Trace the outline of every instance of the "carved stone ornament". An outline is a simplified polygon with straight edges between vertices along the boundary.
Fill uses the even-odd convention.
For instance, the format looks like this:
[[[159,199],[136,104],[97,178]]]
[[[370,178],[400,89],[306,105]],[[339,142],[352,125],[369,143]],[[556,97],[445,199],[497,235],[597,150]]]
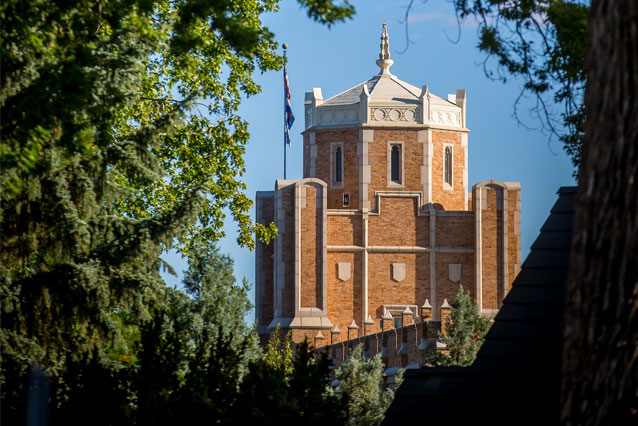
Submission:
[[[405,267],[406,267],[405,263],[392,263],[391,266],[391,276],[393,281],[399,282],[403,281],[405,278]]]
[[[338,262],[337,265],[337,275],[338,279],[342,281],[346,281],[350,279],[351,275],[351,263],[347,262]]]
[[[415,122],[418,120],[416,118],[419,113],[420,112],[418,108],[397,108],[385,107],[383,108],[370,108],[370,116],[372,121],[380,121],[403,122]]]
[[[452,126],[461,126],[461,121],[460,112],[433,108],[430,113],[430,122],[435,123]]]
[[[461,279],[461,273],[462,265],[460,264],[449,264],[449,280],[455,283],[460,281]]]

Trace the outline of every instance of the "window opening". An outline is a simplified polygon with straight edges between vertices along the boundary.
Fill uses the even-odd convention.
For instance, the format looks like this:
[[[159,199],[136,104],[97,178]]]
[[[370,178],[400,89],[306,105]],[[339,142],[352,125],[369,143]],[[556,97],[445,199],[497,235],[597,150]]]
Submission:
[[[342,182],[342,151],[341,147],[337,147],[336,151],[335,156],[336,169],[335,182]]]
[[[401,328],[403,325],[403,318],[401,317],[394,317],[394,328]]]
[[[401,183],[400,170],[400,150],[398,145],[393,145],[391,152],[391,180],[396,183]]]
[[[445,149],[444,160],[444,182],[449,185],[452,186],[452,151],[451,147],[446,147]]]

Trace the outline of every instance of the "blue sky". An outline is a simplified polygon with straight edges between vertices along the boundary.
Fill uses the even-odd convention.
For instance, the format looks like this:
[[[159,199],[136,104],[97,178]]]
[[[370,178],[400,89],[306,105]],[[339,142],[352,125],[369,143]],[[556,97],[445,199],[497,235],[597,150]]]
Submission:
[[[310,21],[296,1],[283,0],[280,11],[266,16],[263,22],[275,33],[278,43],[288,43],[288,71],[292,97],[291,101],[296,120],[291,130],[292,143],[288,150],[287,178],[302,178],[302,142],[304,93],[320,86],[325,100],[366,80],[379,71],[375,63],[378,56],[382,23],[387,21],[393,67],[389,70],[399,78],[418,87],[427,84],[431,92],[443,97],[461,88],[467,91],[467,126],[469,130],[469,185],[488,179],[521,182],[522,205],[522,254],[524,259],[557,196],[559,186],[574,185],[573,168],[557,138],[551,139],[540,131],[540,123],[527,112],[533,100],[524,101],[519,109],[519,117],[530,129],[521,126],[513,116],[513,105],[520,92],[521,82],[511,79],[506,84],[488,79],[484,73],[482,63],[485,57],[478,51],[476,26],[473,20],[462,23],[459,43],[449,41],[457,38],[458,32],[453,7],[448,1],[432,0],[426,3],[416,2],[409,24],[411,44],[405,53],[399,54],[406,47],[405,26],[399,22],[403,17],[408,0],[396,1],[369,0],[353,1],[357,12],[353,20],[328,28]],[[283,81],[281,71],[254,76],[263,93],[245,100],[241,108],[242,117],[248,121],[251,138],[245,155],[247,195],[253,199],[256,191],[273,189],[275,180],[283,177]],[[245,277],[254,285],[254,253],[236,244],[236,226],[229,217],[225,226],[226,237],[220,243],[221,251],[230,255],[235,260],[235,276],[239,279]],[[177,271],[183,269],[186,263],[175,254],[167,254],[166,258]],[[169,283],[179,283],[180,277],[166,277]]]

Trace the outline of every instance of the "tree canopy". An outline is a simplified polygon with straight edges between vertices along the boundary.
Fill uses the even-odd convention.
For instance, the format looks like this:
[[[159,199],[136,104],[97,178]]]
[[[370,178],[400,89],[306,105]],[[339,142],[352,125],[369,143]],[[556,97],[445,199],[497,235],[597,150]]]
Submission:
[[[333,392],[346,398],[348,405],[348,425],[355,426],[373,426],[380,425],[384,418],[387,409],[393,400],[395,392],[403,381],[402,370],[396,375],[394,385],[383,390],[384,380],[383,376],[384,364],[379,353],[371,358],[366,358],[363,352],[362,345],[358,345],[350,351],[347,360],[336,370],[335,377],[337,382]]]
[[[117,381],[120,367],[149,352],[133,352],[130,347],[152,332],[154,322],[167,323],[181,306],[180,321],[207,323],[201,333],[232,348],[237,343],[219,329],[219,313],[212,305],[236,302],[239,292],[207,299],[215,288],[194,288],[192,283],[212,282],[205,266],[216,258],[207,244],[219,238],[226,208],[239,226],[239,243],[252,248],[254,233],[266,240],[275,236],[276,228],[253,224],[247,214],[251,205],[240,177],[244,171],[243,155],[248,138],[247,123],[237,114],[241,99],[260,92],[252,74],[282,68],[274,34],[260,22],[262,14],[277,11],[278,0],[129,0],[64,2],[7,0],[0,5],[1,125],[0,168],[0,289],[2,293],[0,345],[3,390],[3,414],[10,411],[4,402],[24,396],[25,386],[20,387],[34,363],[56,381],[77,366],[108,367],[108,376]],[[166,266],[159,254],[174,246],[196,263],[187,284],[190,296],[166,287],[158,272]],[[354,14],[352,5],[327,0],[299,0],[311,19],[330,25]],[[202,311],[197,315],[186,314],[193,302]],[[246,307],[241,303],[234,308],[222,305],[235,315]],[[225,277],[215,277],[216,284],[228,289]],[[75,384],[57,389],[68,394]],[[214,351],[212,343],[200,350]]]
[[[515,105],[515,115],[519,100],[528,95],[532,95],[536,102],[530,113],[541,122],[542,129],[559,138],[575,166],[579,166],[583,140],[585,117],[583,99],[586,76],[584,64],[587,45],[587,19],[590,1],[574,0],[530,0],[518,2],[504,2],[500,0],[453,0],[458,18],[462,20],[470,16],[476,17],[479,24],[479,50],[487,55],[484,65],[485,73],[490,77],[506,82],[509,75],[522,79],[524,83]],[[489,61],[493,57],[496,61],[496,69],[492,68]]]
[[[525,122],[518,111],[521,100],[530,96],[536,101],[530,111],[532,118],[537,119],[543,131],[550,135],[558,137],[575,167],[579,166],[584,134],[585,114],[583,99],[586,79],[585,64],[585,55],[587,47],[587,19],[590,0],[527,0],[511,2],[500,0],[452,0],[459,27],[459,38],[462,21],[472,18],[478,22],[478,49],[486,55],[482,66],[487,77],[504,82],[514,78],[523,80],[523,85],[514,105],[514,114],[519,123]],[[404,23],[406,27],[406,50],[411,43],[407,32],[410,15],[413,11],[415,0],[410,0],[406,8]]]

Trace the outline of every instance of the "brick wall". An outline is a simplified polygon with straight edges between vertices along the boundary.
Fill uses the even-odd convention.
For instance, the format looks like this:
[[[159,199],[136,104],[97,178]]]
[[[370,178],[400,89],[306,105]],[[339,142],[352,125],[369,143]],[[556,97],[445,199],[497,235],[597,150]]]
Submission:
[[[273,275],[273,268],[274,240],[267,244],[257,240],[256,243],[256,261],[258,269],[256,272],[256,287],[260,286],[259,295],[255,301],[257,313],[257,319],[258,325],[268,326],[273,319],[274,308]],[[256,221],[261,224],[266,225],[274,221],[274,193],[268,192],[261,196],[258,195],[256,200],[258,216]]]
[[[472,298],[476,299],[475,279],[474,256],[474,252],[460,253],[447,253],[441,252],[436,254],[436,268],[437,300],[439,304],[443,303],[444,299],[452,300],[456,295],[459,289],[460,285],[463,285],[464,290],[469,291]],[[449,264],[461,264],[461,280],[458,282],[451,282],[449,275]]]
[[[430,293],[429,278],[429,253],[370,253],[368,257],[369,261],[368,304],[369,313],[375,322],[374,331],[380,330],[380,320],[383,313],[382,304],[413,305],[421,306]],[[400,283],[391,278],[391,266],[394,262],[405,264],[405,277]]]
[[[417,216],[417,211],[416,198],[393,198],[383,197],[380,202],[381,206],[379,215],[369,215],[369,244],[375,246],[396,246],[403,245],[407,246],[424,245],[429,244],[429,222],[424,216]]]
[[[304,177],[315,177],[321,179],[328,184],[328,209],[358,209],[358,187],[359,173],[357,163],[357,145],[360,131],[356,128],[345,128],[347,129],[329,130],[322,130],[316,131],[317,158],[316,163],[316,171],[315,176],[310,176],[304,173]],[[331,168],[331,163],[334,168],[334,158],[331,158],[331,151],[330,144],[333,142],[343,142],[343,185],[340,187],[333,187],[332,183]],[[343,207],[343,193],[350,193],[350,203],[349,207]]]
[[[283,207],[286,213],[284,219],[284,230],[276,238],[282,238],[282,259],[285,264],[285,274],[282,305],[282,316],[291,318],[294,314],[294,305],[295,297],[294,290],[295,268],[295,255],[294,251],[295,243],[295,224],[294,209],[295,203],[294,184],[281,189],[281,194]]]
[[[374,191],[399,190],[423,191],[423,186],[421,180],[421,168],[423,161],[423,144],[418,144],[418,131],[411,129],[374,129],[373,142],[369,144],[368,151],[368,160],[371,167],[371,184],[369,188],[368,200],[374,200]],[[403,142],[403,167],[402,184],[400,188],[392,185],[388,186],[388,142]]]
[[[438,130],[432,130],[433,147],[432,170],[432,199],[435,204],[439,204],[446,210],[465,210],[465,189],[463,185],[463,172],[465,165],[465,151],[461,144],[461,132]],[[452,190],[444,189],[444,145],[451,145],[453,149],[453,181]]]
[[[362,245],[362,219],[360,215],[342,216],[329,215],[327,218],[328,245]]]
[[[327,183],[327,273],[326,280],[327,306],[322,306],[321,280],[323,264],[321,211],[317,209],[317,186],[304,185],[305,205],[301,203],[300,226],[301,306],[324,308],[330,322],[341,330],[341,335],[332,337],[341,340],[347,339],[348,327],[354,319],[359,328],[354,334],[364,334],[364,322],[368,313],[375,324],[366,327],[365,334],[380,332],[384,305],[422,305],[427,298],[434,306],[434,317],[440,319],[440,306],[444,299],[453,299],[461,283],[473,298],[482,297],[483,309],[497,309],[520,266],[520,188],[514,185],[499,183],[481,183],[485,201],[468,200],[469,211],[465,210],[464,168],[466,163],[463,132],[432,130],[432,199],[437,210],[431,212],[418,204],[416,196],[381,194],[379,211],[358,211],[359,170],[358,159],[366,162],[362,154],[357,157],[357,148],[363,133],[353,127],[333,130],[320,129],[304,134],[304,176],[321,179]],[[375,191],[420,192],[424,190],[422,175],[425,145],[418,142],[418,129],[366,129],[371,177],[368,193],[372,208],[376,207]],[[283,209],[282,227],[276,241],[285,266],[285,281],[282,316],[293,318],[295,295],[295,244],[294,181],[287,181],[279,192]],[[403,142],[402,186],[388,184],[388,142]],[[332,188],[331,147],[332,142],[343,142],[343,188]],[[443,151],[445,143],[453,146],[453,189],[443,190]],[[386,339],[386,347],[399,351],[401,344],[413,340],[414,336],[394,333],[377,335],[377,347]],[[273,284],[262,295],[271,300],[257,301],[261,310],[260,325],[273,318],[265,312],[273,312]],[[314,343],[320,328],[295,328],[293,337],[296,342],[306,337]],[[274,253],[264,246],[260,253],[263,275],[272,274],[272,264],[267,258]],[[461,265],[460,281],[451,281],[450,264]],[[392,264],[404,265],[405,276],[397,280],[392,274]],[[350,275],[341,281],[338,276],[340,262],[349,265]],[[407,352],[388,356],[405,357],[392,362],[404,363],[414,359]],[[477,263],[482,275],[481,294],[477,294]],[[350,192],[350,206],[344,212],[342,195]],[[330,331],[324,328],[322,332],[324,345],[331,340]],[[367,306],[363,303],[367,284]],[[302,327],[313,326],[317,323],[306,322]],[[477,237],[481,253],[476,252]],[[316,147],[316,159],[310,160]],[[434,225],[435,237],[429,233]]]
[[[436,246],[449,247],[473,247],[474,243],[474,215],[464,215],[462,216],[436,216],[436,225],[435,242]]]
[[[360,325],[362,314],[362,307],[361,286],[362,278],[361,273],[362,257],[362,253],[328,253],[328,263],[327,272],[328,288],[327,292],[328,306],[328,317],[334,325],[338,327],[342,332],[341,339],[345,339],[347,327],[355,317]],[[338,262],[345,262],[350,263],[351,271],[349,279],[342,281],[337,278],[337,267]]]
[[[508,289],[510,289],[514,280],[519,272],[521,263],[521,194],[520,189],[513,189],[508,191],[508,261],[509,265],[508,270]]]
[[[301,307],[315,307],[322,308],[322,294],[321,290],[322,270],[322,247],[323,233],[322,220],[321,199],[317,200],[317,196],[321,197],[321,192],[311,185],[304,185],[297,190],[301,192],[300,196],[300,235],[301,245],[300,249],[302,254],[300,257],[301,269]]]

